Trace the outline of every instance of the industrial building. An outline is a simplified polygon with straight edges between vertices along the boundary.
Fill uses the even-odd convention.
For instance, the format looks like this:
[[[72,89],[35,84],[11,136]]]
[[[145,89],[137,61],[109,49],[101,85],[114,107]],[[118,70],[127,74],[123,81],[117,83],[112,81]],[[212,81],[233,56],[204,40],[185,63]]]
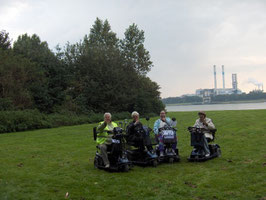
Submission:
[[[199,96],[203,98],[203,103],[210,103],[211,101],[211,96],[222,95],[239,94],[243,93],[238,89],[237,74],[232,74],[232,88],[225,88],[225,78],[224,67],[222,64],[222,72],[223,88],[217,88],[216,70],[216,65],[213,66],[214,74],[214,88],[212,89],[197,89],[196,92],[196,96]]]

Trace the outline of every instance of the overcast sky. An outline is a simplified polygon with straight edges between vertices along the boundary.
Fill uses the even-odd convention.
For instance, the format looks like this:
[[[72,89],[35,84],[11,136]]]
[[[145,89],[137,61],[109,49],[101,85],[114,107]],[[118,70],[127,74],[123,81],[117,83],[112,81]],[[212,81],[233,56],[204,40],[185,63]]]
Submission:
[[[123,38],[126,28],[134,22],[145,32],[145,47],[150,53],[154,66],[148,76],[160,85],[162,97],[176,96],[193,93],[199,88],[214,88],[213,65],[217,65],[217,87],[222,87],[221,65],[225,66],[225,84],[227,88],[231,88],[231,79],[232,73],[237,73],[239,89],[245,92],[255,89],[254,83],[263,83],[266,89],[266,0],[163,0],[70,0],[0,0],[0,30],[6,30],[14,41],[20,35],[25,33],[32,34],[36,33],[43,41],[47,41],[51,50],[58,44],[64,46],[66,42],[75,43],[82,39],[89,32],[97,16],[103,20],[107,19],[111,25],[112,30],[116,33],[119,38]]]

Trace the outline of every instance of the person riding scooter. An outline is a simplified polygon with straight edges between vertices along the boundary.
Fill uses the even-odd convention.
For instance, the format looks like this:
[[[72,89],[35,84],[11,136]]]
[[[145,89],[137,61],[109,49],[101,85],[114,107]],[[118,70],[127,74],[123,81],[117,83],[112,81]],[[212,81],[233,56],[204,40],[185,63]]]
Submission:
[[[168,117],[166,117],[166,113],[163,109],[160,113],[160,119],[156,120],[154,124],[154,133],[158,141],[160,154],[160,157],[163,157],[164,155],[164,143],[163,136],[160,131],[160,129],[165,127],[166,126],[170,126],[171,128],[172,120]],[[172,146],[173,155],[174,153],[175,155],[177,143],[173,143]]]
[[[126,139],[129,146],[127,152],[129,159],[133,164],[145,166],[151,165],[155,168],[158,164],[158,157],[155,151],[153,151],[151,140],[149,134],[151,130],[148,126],[144,126],[139,120],[139,113],[135,111],[132,114],[133,121],[127,126],[127,134]],[[130,146],[138,147],[135,149],[133,149]]]
[[[151,141],[149,135],[145,129],[144,128],[142,124],[139,120],[139,113],[135,111],[131,113],[133,114],[132,115],[133,121],[128,125],[126,130],[127,134],[127,142],[132,144],[137,147],[139,147],[140,151],[144,151],[146,147],[149,152],[152,152],[153,150],[151,143]]]
[[[206,117],[206,113],[203,111],[199,111],[201,112],[198,112],[199,119],[197,119],[193,127],[199,128],[203,128],[204,129],[203,133],[205,134],[203,136],[204,146],[203,150],[204,148],[205,155],[206,157],[210,156],[210,151],[208,145],[208,141],[206,140],[212,140],[213,138],[213,136],[210,131],[215,129],[215,125],[213,124],[212,120]]]
[[[109,113],[105,113],[104,116],[104,121],[100,122],[96,130],[100,132],[97,135],[97,139],[96,141],[101,152],[101,153],[105,167],[105,168],[109,168],[110,167],[110,163],[108,159],[107,152],[107,145],[111,143],[110,141],[112,136],[113,135],[108,135],[107,131],[111,131],[116,127],[118,127],[118,125],[114,122],[111,121],[111,114]]]

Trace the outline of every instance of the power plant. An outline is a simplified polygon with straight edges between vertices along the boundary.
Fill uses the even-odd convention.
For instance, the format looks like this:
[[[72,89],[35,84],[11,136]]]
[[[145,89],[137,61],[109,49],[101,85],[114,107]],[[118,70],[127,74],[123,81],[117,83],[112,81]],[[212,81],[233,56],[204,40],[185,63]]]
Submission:
[[[212,89],[197,89],[196,92],[196,96],[199,96],[203,98],[203,103],[209,103],[211,102],[211,98],[212,96],[221,95],[239,94],[243,93],[238,89],[237,74],[232,74],[232,88],[225,88],[225,78],[224,65],[222,65],[222,73],[223,87],[221,88],[217,88],[216,68],[216,65],[213,66],[214,78],[214,88]]]

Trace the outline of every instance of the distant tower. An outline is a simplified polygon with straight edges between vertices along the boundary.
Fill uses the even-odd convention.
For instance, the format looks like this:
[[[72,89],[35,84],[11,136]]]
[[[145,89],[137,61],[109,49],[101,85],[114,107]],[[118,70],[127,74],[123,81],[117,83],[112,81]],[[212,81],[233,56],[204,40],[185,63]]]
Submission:
[[[224,65],[222,65],[222,70],[223,84],[223,89],[225,89],[225,83],[224,70]]]
[[[237,74],[232,74],[232,87],[234,91],[237,91]]]
[[[214,91],[216,95],[217,87],[216,73],[216,66],[215,65],[213,66],[214,70],[214,89],[216,91]]]

